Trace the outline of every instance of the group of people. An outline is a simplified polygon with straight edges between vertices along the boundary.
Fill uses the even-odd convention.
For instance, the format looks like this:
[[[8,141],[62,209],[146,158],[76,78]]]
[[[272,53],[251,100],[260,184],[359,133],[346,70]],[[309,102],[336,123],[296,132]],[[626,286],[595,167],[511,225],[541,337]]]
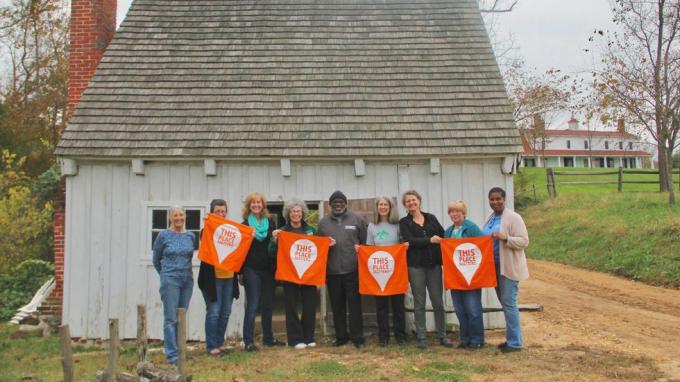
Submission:
[[[277,230],[270,218],[265,197],[257,192],[247,195],[242,212],[243,223],[254,229],[254,239],[239,275],[224,271],[202,261],[199,272],[198,284],[206,304],[205,328],[207,353],[216,356],[221,355],[233,299],[238,297],[240,283],[245,287],[246,303],[242,337],[246,351],[257,351],[254,335],[256,314],[260,312],[264,346],[282,346],[286,344],[274,337],[272,327],[272,310],[274,297],[277,243],[278,236],[282,231],[331,237],[331,245],[328,256],[326,283],[331,305],[335,334],[334,346],[343,346],[351,341],[358,349],[364,346],[361,297],[359,290],[357,250],[359,245],[391,245],[407,243],[408,276],[413,298],[417,346],[424,350],[428,345],[426,334],[426,295],[430,297],[439,344],[445,347],[455,346],[447,337],[443,295],[442,264],[440,244],[443,238],[460,238],[492,235],[497,279],[496,293],[501,303],[506,323],[506,342],[498,346],[502,352],[520,351],[523,345],[517,302],[519,281],[529,278],[524,250],[529,242],[526,226],[519,215],[505,207],[506,192],[497,186],[487,193],[492,212],[481,228],[467,218],[467,206],[461,201],[450,202],[447,210],[453,224],[445,230],[434,215],[421,210],[422,197],[414,190],[404,192],[401,200],[408,214],[400,220],[391,197],[376,198],[376,220],[367,225],[361,217],[347,208],[347,197],[339,190],[329,197],[330,213],[321,219],[317,231],[305,221],[308,211],[306,204],[297,198],[284,203],[283,214],[286,224]],[[177,307],[187,308],[193,289],[193,280],[191,262],[197,238],[184,227],[184,210],[176,206],[170,210],[170,227],[159,234],[153,246],[153,263],[160,276],[160,291],[164,313],[164,350],[169,363],[177,363]],[[315,333],[317,301],[317,287],[283,282],[287,337],[287,345],[299,349],[316,346]],[[452,300],[460,326],[459,348],[478,349],[485,346],[481,289],[468,291],[451,290]],[[404,294],[389,296],[375,296],[379,346],[386,346],[390,340],[389,312],[391,305],[393,337],[397,344],[406,344]],[[226,217],[228,212],[227,202],[217,198],[210,203],[211,213]],[[299,301],[302,306],[302,315],[298,311]]]

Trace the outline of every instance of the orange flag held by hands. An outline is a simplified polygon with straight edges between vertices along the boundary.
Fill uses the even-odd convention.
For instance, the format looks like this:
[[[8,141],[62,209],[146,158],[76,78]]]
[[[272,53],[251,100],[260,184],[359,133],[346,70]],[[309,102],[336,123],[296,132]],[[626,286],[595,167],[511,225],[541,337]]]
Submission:
[[[254,228],[233,221],[214,214],[208,214],[205,221],[198,254],[198,258],[203,261],[225,271],[236,272],[240,271],[252,243],[254,236]]]
[[[358,252],[359,290],[360,294],[366,295],[387,296],[406,293],[408,289],[408,273],[406,257],[407,245],[404,244],[388,246],[367,246],[361,245]]]
[[[326,269],[329,247],[331,241],[329,237],[323,237],[299,234],[282,231],[278,235],[277,264],[275,279],[304,285],[324,286],[326,279]]]
[[[493,240],[490,235],[489,236],[477,237],[454,239],[443,239],[441,243],[442,255],[442,260],[444,271],[444,285],[446,289],[459,290],[472,290],[489,287],[496,287],[497,283],[493,253]]]

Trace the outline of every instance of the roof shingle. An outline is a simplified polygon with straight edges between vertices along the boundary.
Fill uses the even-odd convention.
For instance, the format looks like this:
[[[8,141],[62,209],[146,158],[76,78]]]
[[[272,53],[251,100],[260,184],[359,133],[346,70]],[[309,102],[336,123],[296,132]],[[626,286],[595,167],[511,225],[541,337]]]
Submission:
[[[58,146],[56,155],[80,157],[161,157],[194,156],[227,157],[322,157],[439,156],[520,153],[522,149],[502,80],[475,0],[135,0],[111,43]]]

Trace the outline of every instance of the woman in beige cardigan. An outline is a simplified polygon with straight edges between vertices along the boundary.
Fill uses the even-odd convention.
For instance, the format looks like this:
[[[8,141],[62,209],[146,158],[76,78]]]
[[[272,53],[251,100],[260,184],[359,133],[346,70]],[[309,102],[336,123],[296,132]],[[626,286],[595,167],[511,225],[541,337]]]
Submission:
[[[494,258],[498,283],[496,292],[502,306],[506,322],[506,341],[498,346],[502,352],[508,352],[521,351],[523,344],[518,306],[518,287],[519,281],[527,279],[529,275],[524,249],[529,245],[528,233],[524,222],[520,215],[504,207],[506,194],[502,188],[495,187],[490,190],[488,195],[490,207],[493,211],[483,228],[484,234],[494,237]]]

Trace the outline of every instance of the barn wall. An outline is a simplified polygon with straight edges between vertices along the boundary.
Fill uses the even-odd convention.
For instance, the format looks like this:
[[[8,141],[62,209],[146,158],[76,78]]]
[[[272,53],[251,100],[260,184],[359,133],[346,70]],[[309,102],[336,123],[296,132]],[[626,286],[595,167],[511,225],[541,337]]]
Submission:
[[[336,189],[342,189],[349,198],[371,198],[379,195],[398,196],[408,189],[414,188],[423,194],[423,210],[434,213],[446,227],[451,224],[446,212],[447,201],[461,199],[469,205],[469,218],[481,225],[490,211],[486,201],[486,193],[492,186],[503,186],[508,192],[508,206],[512,208],[512,177],[500,174],[500,159],[442,161],[440,174],[431,174],[429,162],[395,163],[366,161],[366,175],[356,178],[353,162],[292,162],[292,176],[282,177],[279,162],[218,163],[217,176],[205,176],[202,162],[147,162],[144,175],[133,175],[129,162],[79,162],[79,174],[67,178],[66,252],[63,321],[69,324],[73,337],[107,338],[107,320],[114,317],[120,320],[121,336],[128,338],[136,336],[136,304],[147,304],[149,337],[162,338],[162,312],[159,294],[159,278],[152,266],[147,237],[147,207],[156,203],[182,204],[187,203],[200,204],[206,207],[212,198],[224,198],[229,202],[230,218],[239,219],[241,202],[249,191],[262,191],[270,200],[279,201],[295,196],[311,201],[325,200]],[[188,313],[188,338],[203,339],[204,304],[199,288],[195,286]],[[244,297],[234,302],[228,329],[229,335],[237,335],[242,325]],[[502,314],[485,314],[486,327],[503,327]],[[485,291],[483,298],[485,306],[498,304],[492,291]],[[196,261],[193,274],[197,279],[198,265]],[[449,314],[449,322],[455,322],[455,315]],[[450,296],[445,299],[450,308]],[[400,216],[405,214],[400,205]]]

